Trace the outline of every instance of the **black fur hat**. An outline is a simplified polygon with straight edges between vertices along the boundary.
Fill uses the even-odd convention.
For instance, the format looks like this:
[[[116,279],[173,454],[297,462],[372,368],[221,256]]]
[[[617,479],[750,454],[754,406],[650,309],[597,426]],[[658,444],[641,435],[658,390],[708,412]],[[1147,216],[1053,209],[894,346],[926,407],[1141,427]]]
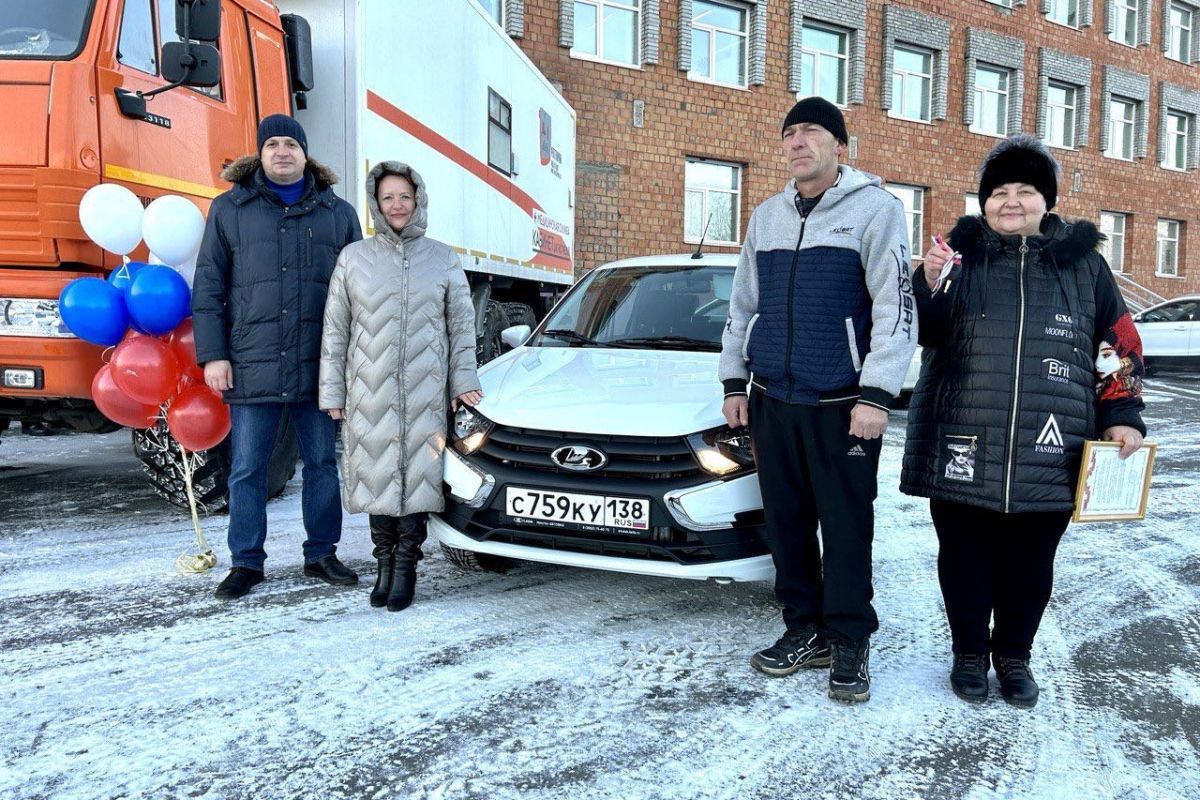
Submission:
[[[1061,171],[1057,162],[1044,142],[1033,135],[1021,133],[1013,135],[998,143],[986,157],[981,167],[978,196],[981,209],[996,187],[1009,183],[1025,183],[1034,186],[1045,199],[1047,210],[1053,209],[1057,201],[1058,177]]]

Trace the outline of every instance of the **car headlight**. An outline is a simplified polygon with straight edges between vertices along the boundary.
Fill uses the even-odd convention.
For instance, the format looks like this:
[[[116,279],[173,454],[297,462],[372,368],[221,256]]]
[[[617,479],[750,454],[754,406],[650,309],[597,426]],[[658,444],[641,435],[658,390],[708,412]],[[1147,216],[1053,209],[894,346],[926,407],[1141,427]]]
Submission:
[[[755,465],[750,432],[748,426],[737,429],[723,427],[690,436],[688,442],[696,456],[698,462],[703,470],[721,478],[751,468]]]
[[[74,336],[62,321],[56,300],[46,299],[0,298],[0,336],[73,338]]]
[[[455,448],[460,452],[466,455],[473,454],[483,446],[489,433],[494,428],[494,424],[468,406],[463,405],[456,413],[453,426],[453,440]]]

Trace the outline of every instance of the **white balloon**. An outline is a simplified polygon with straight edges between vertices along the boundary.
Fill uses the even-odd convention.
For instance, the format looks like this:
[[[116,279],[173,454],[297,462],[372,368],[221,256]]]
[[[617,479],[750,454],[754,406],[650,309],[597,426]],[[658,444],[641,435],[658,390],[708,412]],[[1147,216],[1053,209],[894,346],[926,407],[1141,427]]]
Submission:
[[[176,266],[185,264],[194,258],[199,250],[204,231],[205,221],[201,212],[192,202],[181,196],[169,195],[156,199],[146,208],[142,224],[142,233],[149,249],[167,265]]]
[[[80,201],[79,216],[82,227],[89,238],[103,249],[121,256],[127,255],[137,247],[142,238],[142,225],[144,210],[141,202],[133,192],[119,184],[100,184],[88,190]]]
[[[189,289],[193,288],[194,282],[194,277],[197,260],[197,255],[193,255],[187,262],[171,267],[184,278],[188,285]],[[150,252],[149,263],[157,265],[171,266],[153,252]]]

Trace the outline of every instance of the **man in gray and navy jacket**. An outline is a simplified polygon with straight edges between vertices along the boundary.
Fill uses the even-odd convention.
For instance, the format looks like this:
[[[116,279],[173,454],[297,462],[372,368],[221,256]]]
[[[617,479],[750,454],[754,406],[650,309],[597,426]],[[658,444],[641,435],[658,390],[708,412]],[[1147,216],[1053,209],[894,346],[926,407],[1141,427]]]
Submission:
[[[788,630],[776,644],[753,655],[751,665],[768,675],[784,676],[804,667],[830,666],[829,697],[859,702],[869,699],[868,638],[879,626],[872,604],[871,557],[878,462],[890,403],[899,391],[917,343],[917,322],[911,286],[908,237],[902,206],[874,177],[837,163],[849,141],[843,117],[835,105],[814,96],[796,103],[783,122],[782,143],[792,179],[784,190],[758,206],[751,217],[735,277],[718,373],[725,389],[724,415],[732,428],[751,424],[765,513],[767,538],[776,568],[776,592]]]

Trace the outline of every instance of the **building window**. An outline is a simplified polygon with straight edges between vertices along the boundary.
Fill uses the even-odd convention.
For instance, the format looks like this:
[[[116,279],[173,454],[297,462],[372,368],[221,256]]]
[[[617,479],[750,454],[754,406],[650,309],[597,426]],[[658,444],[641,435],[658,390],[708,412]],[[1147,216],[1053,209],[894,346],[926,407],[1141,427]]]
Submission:
[[[1078,0],[1050,0],[1047,18],[1052,21],[1074,28],[1079,27],[1079,5]]]
[[[1101,212],[1100,221],[1100,230],[1108,238],[1100,244],[1099,249],[1111,268],[1115,272],[1124,272],[1125,235],[1126,227],[1126,215],[1122,213],[1110,212]]]
[[[805,23],[802,30],[801,67],[801,87],[797,97],[820,96],[840,106],[847,105],[848,78],[849,32]]]
[[[924,252],[923,221],[923,203],[925,188],[888,183],[885,188],[901,201],[910,233],[910,250],[913,255],[914,260],[920,260]]]
[[[1111,23],[1110,39],[1117,42],[1131,46],[1137,46],[1138,36],[1139,0],[1111,0],[1109,8],[1114,17]]]
[[[626,65],[640,64],[639,39],[641,9],[639,0],[574,0],[574,36],[571,55],[582,55]]]
[[[692,42],[690,78],[740,86],[747,86],[748,30],[749,11],[745,7],[702,0],[694,0],[692,7]]]
[[[1166,277],[1178,277],[1178,270],[1180,233],[1183,226],[1180,221],[1165,219],[1159,219],[1157,223],[1157,250],[1156,275]]]
[[[977,193],[964,193],[964,214],[969,216],[972,215],[978,215],[982,213]]]
[[[999,136],[1007,136],[1009,112],[1009,84],[1010,72],[1005,69],[981,65],[975,68],[975,88],[974,121],[970,128],[973,132]]]
[[[1165,147],[1163,160],[1161,165],[1165,168],[1182,171],[1187,169],[1188,162],[1187,157],[1192,124],[1190,115],[1168,110],[1166,114]]]
[[[1191,7],[1178,3],[1172,3],[1169,8],[1167,51],[1168,57],[1186,63],[1191,61],[1192,42],[1193,12]]]
[[[1047,97],[1047,140],[1050,145],[1065,148],[1075,148],[1077,101],[1077,88],[1069,85],[1051,82],[1048,86]]]
[[[698,159],[688,159],[685,168],[685,241],[693,243],[700,242],[702,237],[706,243],[737,245],[738,241],[740,213],[740,186],[741,166]]]
[[[1132,161],[1133,153],[1137,105],[1135,101],[1122,99],[1113,97],[1110,101],[1109,107],[1110,111],[1109,117],[1110,133],[1108,145],[1105,155],[1111,158]]]
[[[488,164],[506,175],[512,175],[512,144],[511,105],[494,91],[489,89],[488,102]]]
[[[504,24],[504,10],[505,0],[477,0],[490,17],[503,27]]]
[[[931,121],[931,101],[933,73],[933,52],[896,45],[893,52],[892,105],[889,114],[894,117],[928,122]]]

